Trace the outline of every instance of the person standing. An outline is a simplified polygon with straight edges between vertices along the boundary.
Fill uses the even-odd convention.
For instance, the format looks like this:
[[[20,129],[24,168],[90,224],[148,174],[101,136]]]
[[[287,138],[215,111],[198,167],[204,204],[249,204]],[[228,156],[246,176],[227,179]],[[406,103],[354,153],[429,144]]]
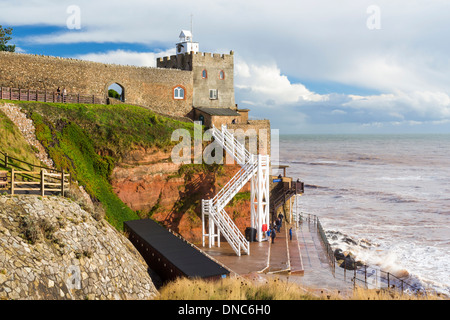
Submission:
[[[277,232],[280,232],[281,224],[281,220],[278,218],[277,217],[276,224]]]
[[[290,227],[289,231],[289,235],[291,242],[292,240],[292,227]]]
[[[272,245],[274,242],[274,240],[276,236],[275,230],[273,229],[272,228],[270,234],[272,241]]]
[[[278,216],[280,223],[280,229],[282,226],[282,221],[283,217],[284,217],[282,213],[280,211],[280,214]]]

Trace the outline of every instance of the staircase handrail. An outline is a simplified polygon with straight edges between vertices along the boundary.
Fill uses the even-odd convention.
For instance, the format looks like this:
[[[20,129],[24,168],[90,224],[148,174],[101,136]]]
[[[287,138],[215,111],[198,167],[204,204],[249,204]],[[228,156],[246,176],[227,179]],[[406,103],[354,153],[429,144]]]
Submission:
[[[243,165],[251,160],[252,155],[245,147],[242,143],[241,143],[227,130],[225,125],[223,125],[221,130],[217,129],[214,125],[212,128],[212,134],[215,139],[220,142],[223,148],[230,154],[231,154],[238,164]]]

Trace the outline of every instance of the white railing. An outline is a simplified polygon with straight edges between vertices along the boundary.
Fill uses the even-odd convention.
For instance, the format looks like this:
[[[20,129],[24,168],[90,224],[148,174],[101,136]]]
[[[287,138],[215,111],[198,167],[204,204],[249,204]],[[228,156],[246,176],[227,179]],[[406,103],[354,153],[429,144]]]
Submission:
[[[219,192],[213,199],[202,201],[202,210],[203,216],[208,216],[209,220],[210,228],[208,235],[210,238],[210,244],[213,237],[219,237],[220,233],[216,235],[213,230],[215,225],[224,236],[235,252],[240,256],[242,250],[250,255],[250,249],[249,242],[240,231],[233,221],[225,211],[224,208],[232,199],[257,172],[258,168],[258,159],[251,154],[226,128],[226,126],[222,126],[222,130],[213,127],[212,131],[212,135],[215,139],[235,160],[242,167],[224,187]]]

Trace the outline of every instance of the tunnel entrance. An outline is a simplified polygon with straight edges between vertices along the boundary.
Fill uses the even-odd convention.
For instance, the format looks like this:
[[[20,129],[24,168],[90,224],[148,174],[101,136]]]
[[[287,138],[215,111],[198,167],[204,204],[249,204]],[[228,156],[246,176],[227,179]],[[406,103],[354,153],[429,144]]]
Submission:
[[[123,86],[118,83],[113,83],[109,85],[107,89],[107,96],[109,99],[111,101],[110,99],[114,99],[119,101],[121,102],[125,102],[125,90]]]

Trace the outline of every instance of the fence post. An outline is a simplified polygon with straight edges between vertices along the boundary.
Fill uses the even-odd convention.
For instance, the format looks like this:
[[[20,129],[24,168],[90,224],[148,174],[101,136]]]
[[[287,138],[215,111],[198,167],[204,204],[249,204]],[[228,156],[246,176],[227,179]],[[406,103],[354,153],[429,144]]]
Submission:
[[[367,265],[364,265],[365,269],[365,282],[367,288]]]
[[[62,170],[61,173],[61,191],[63,198],[64,196],[64,191],[65,193],[64,186],[64,170]]]
[[[390,276],[389,278],[390,273],[388,271],[387,275],[388,287],[389,290],[390,288]]]
[[[5,153],[4,163],[6,168],[8,167],[8,153]]]
[[[344,257],[344,282],[346,279],[346,260]]]
[[[45,194],[45,169],[42,169],[41,172],[41,196],[44,196]]]
[[[12,168],[11,173],[11,187],[10,185],[11,191],[11,195],[14,195],[14,178],[15,174],[14,170],[15,172],[14,168]]]

